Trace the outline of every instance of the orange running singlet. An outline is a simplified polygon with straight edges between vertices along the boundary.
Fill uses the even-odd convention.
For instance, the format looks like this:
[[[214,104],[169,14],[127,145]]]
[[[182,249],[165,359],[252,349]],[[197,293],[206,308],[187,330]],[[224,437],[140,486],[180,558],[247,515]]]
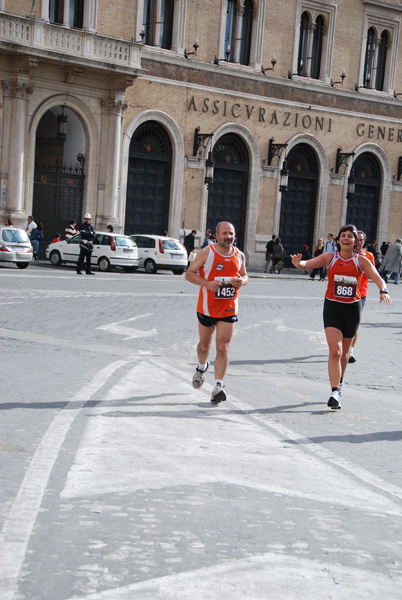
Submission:
[[[328,267],[328,285],[325,297],[330,300],[338,302],[347,303],[357,302],[361,300],[358,283],[362,272],[359,267],[359,256],[356,254],[349,259],[345,260],[341,258],[338,252],[336,252]]]
[[[238,314],[238,297],[239,289],[229,285],[220,288],[219,292],[215,293],[202,286],[200,288],[197,310],[201,314],[215,318],[222,318]],[[243,263],[243,253],[234,246],[232,255],[223,255],[218,252],[215,243],[208,246],[209,253],[206,261],[199,271],[200,276],[206,280],[211,281],[218,277],[233,278],[238,276]]]
[[[367,276],[366,276],[363,272],[360,277],[359,284],[359,291],[361,298],[366,297],[368,294],[368,282],[369,280]],[[375,267],[375,262],[374,257],[372,253],[365,250],[360,251],[360,255],[366,257]]]

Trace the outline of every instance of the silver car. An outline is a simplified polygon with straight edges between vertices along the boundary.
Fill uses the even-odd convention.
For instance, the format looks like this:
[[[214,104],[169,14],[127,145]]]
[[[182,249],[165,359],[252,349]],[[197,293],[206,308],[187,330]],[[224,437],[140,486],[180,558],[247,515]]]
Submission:
[[[19,269],[27,268],[33,259],[33,253],[31,244],[28,235],[24,230],[12,227],[2,227],[0,230],[0,262],[11,263],[15,263]]]
[[[91,266],[97,265],[101,271],[109,271],[114,267],[121,267],[127,272],[133,272],[138,268],[139,262],[137,246],[130,237],[121,234],[117,234],[106,232],[97,232],[93,244],[93,250],[91,258]],[[58,242],[51,243],[46,250],[46,256],[53,265],[57,266],[67,262],[77,264],[80,251],[81,234],[77,234],[69,239]]]

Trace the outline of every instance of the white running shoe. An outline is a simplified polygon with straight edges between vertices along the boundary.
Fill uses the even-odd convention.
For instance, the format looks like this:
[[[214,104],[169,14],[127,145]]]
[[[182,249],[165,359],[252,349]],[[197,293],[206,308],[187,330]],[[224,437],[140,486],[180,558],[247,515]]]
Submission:
[[[330,397],[327,403],[327,406],[331,408],[332,410],[336,410],[341,409],[341,397],[342,393],[340,394],[338,390],[336,390],[332,392]]]
[[[344,382],[340,383],[339,388],[339,400],[341,400],[343,393],[343,383]]]
[[[225,386],[219,383],[217,383],[212,392],[211,399],[211,403],[218,404],[221,402],[226,400],[226,395],[224,390]]]
[[[192,384],[193,388],[197,389],[201,388],[204,382],[204,376],[207,371],[209,367],[209,361],[207,361],[207,365],[205,370],[203,371],[202,371],[197,367],[194,375],[192,380]]]

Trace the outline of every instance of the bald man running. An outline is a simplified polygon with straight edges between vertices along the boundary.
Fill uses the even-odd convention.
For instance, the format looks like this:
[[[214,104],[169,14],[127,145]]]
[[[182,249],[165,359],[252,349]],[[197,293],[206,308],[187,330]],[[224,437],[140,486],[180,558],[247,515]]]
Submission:
[[[229,345],[234,332],[234,327],[238,319],[238,295],[240,287],[248,283],[245,257],[243,253],[233,245],[235,238],[235,230],[233,224],[227,221],[221,221],[216,228],[216,243],[210,245],[201,250],[186,272],[186,279],[200,287],[197,309],[200,339],[197,348],[197,354],[199,363],[193,377],[192,384],[195,389],[201,388],[204,382],[204,376],[209,367],[208,357],[212,343],[214,331],[216,331],[215,384],[211,398],[212,404],[218,404],[226,399],[224,379],[229,363]]]

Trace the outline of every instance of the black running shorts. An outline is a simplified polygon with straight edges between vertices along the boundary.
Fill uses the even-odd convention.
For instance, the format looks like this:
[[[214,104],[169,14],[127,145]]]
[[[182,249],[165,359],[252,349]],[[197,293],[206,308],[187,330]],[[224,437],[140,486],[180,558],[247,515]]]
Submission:
[[[331,327],[340,330],[345,338],[353,338],[357,331],[360,323],[362,306],[360,301],[351,303],[338,302],[325,299],[323,312],[324,328]]]
[[[221,321],[230,323],[234,323],[238,321],[238,319],[237,315],[227,316],[229,317],[216,318],[204,315],[201,313],[197,312],[197,317],[199,321],[202,325],[206,327],[210,327],[214,325],[219,321]]]

